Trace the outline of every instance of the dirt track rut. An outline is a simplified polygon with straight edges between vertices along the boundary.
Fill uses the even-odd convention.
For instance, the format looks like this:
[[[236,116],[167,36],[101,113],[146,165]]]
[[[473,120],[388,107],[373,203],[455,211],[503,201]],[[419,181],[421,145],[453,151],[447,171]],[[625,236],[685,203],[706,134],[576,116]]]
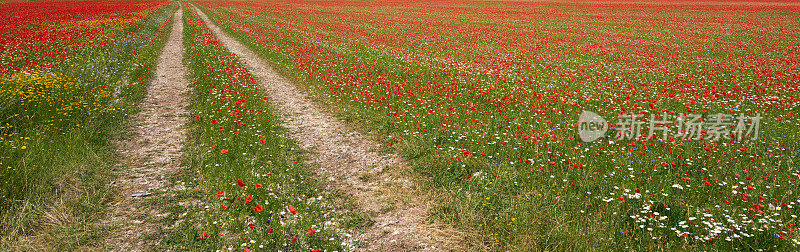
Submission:
[[[182,189],[169,185],[168,176],[179,172],[183,143],[186,138],[186,106],[188,102],[186,95],[187,90],[186,69],[182,63],[183,55],[183,33],[182,8],[174,14],[172,30],[156,66],[153,80],[147,89],[147,94],[141,105],[141,111],[132,117],[131,138],[123,140],[118,147],[121,153],[121,159],[115,170],[119,178],[114,185],[120,192],[119,200],[110,207],[110,218],[104,222],[113,229],[108,245],[116,251],[141,251],[153,246],[158,239],[155,235],[164,228],[158,220],[167,216],[162,205],[156,202],[164,202],[166,197],[172,197],[174,191]],[[131,197],[140,193],[150,193],[145,197]]]
[[[429,203],[414,190],[412,181],[402,174],[408,174],[408,167],[402,159],[396,155],[383,155],[373,151],[379,144],[358,133],[334,117],[320,110],[304,92],[282,77],[255,53],[225,33],[211,21],[203,12],[198,10],[198,14],[221,42],[230,50],[246,62],[262,88],[276,107],[282,111],[292,138],[304,148],[313,152],[312,157],[313,161],[319,164],[318,173],[329,181],[331,185],[353,197],[355,201],[375,222],[365,233],[356,235],[354,241],[358,250],[421,251],[442,250],[446,241],[453,237],[447,228],[426,222],[426,215]]]

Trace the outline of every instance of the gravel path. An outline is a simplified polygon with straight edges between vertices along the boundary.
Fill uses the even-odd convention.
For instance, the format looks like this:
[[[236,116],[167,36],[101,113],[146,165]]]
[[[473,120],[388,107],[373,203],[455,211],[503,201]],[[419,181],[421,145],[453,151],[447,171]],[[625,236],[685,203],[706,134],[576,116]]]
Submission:
[[[120,198],[111,208],[110,218],[104,223],[113,229],[108,245],[117,251],[136,251],[145,250],[155,244],[159,230],[165,228],[159,220],[167,215],[163,209],[175,190],[182,190],[171,186],[168,180],[169,176],[180,171],[180,160],[186,132],[184,126],[186,122],[187,89],[186,70],[182,63],[183,55],[183,31],[182,8],[174,14],[172,30],[156,66],[154,80],[148,87],[147,94],[141,105],[141,111],[131,118],[133,124],[130,130],[132,137],[121,142],[118,147],[121,153],[121,161],[116,167],[116,172],[119,178],[114,184],[120,192]],[[151,193],[145,197],[131,197],[139,193]]]
[[[321,111],[304,92],[283,78],[255,53],[225,33],[211,21],[203,12],[198,10],[199,16],[227,48],[246,62],[263,90],[267,92],[271,102],[284,113],[292,138],[300,144],[304,149],[312,151],[312,158],[319,166],[318,173],[329,180],[329,185],[351,196],[363,211],[369,214],[375,224],[362,234],[355,235],[353,241],[359,250],[414,251],[442,250],[451,245],[455,233],[444,227],[429,223],[426,213],[430,206],[424,196],[415,189],[411,180],[407,179],[410,172],[405,162],[396,155],[382,155],[373,151],[379,144],[358,133],[334,117]]]

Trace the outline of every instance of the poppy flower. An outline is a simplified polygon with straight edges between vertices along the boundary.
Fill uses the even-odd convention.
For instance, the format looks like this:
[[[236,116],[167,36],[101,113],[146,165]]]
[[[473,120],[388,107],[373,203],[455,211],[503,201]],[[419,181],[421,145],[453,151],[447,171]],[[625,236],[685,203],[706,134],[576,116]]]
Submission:
[[[249,204],[252,200],[253,199],[252,195],[247,195],[247,196],[244,201],[246,203],[244,204]]]
[[[217,190],[216,196],[218,197],[222,197],[224,193],[224,192]]]
[[[244,187],[245,185],[245,183],[241,180],[237,180],[237,183],[240,187]]]
[[[263,209],[263,207],[259,204],[258,204],[254,207],[252,208],[256,211],[262,211]]]
[[[293,207],[295,206],[290,205],[289,204],[288,209],[291,213],[296,214],[297,212],[297,210]]]
[[[257,188],[261,188],[262,186],[263,185],[259,183],[255,183],[254,186]]]
[[[274,231],[272,229],[268,229],[267,234],[274,234]]]
[[[260,141],[263,145],[264,144],[266,143],[266,139],[262,138],[261,137]]]
[[[221,206],[221,207],[223,210],[228,208],[228,206],[227,206],[223,203]]]
[[[313,230],[308,230],[308,234],[310,235],[314,235],[316,232],[316,230],[315,230],[311,229]]]
[[[255,227],[254,223],[251,223],[247,226],[251,229],[255,229]]]
[[[228,153],[228,150],[224,149],[223,150],[222,148],[221,153]]]

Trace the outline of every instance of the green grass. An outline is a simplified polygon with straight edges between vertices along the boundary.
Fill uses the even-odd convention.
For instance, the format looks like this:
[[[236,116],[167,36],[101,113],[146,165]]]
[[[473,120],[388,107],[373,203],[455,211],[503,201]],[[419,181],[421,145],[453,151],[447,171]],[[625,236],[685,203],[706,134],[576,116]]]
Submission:
[[[318,182],[312,168],[306,164],[306,154],[292,141],[288,139],[280,117],[274,115],[274,110],[259,91],[254,80],[246,77],[248,73],[240,60],[219,44],[190,8],[184,8],[185,61],[189,69],[192,92],[190,135],[186,150],[186,170],[182,178],[187,184],[186,199],[196,202],[186,209],[186,215],[179,226],[164,234],[162,247],[181,250],[254,249],[271,251],[280,250],[294,251],[320,249],[328,251],[345,251],[350,249],[343,242],[340,230],[344,223],[370,223],[362,216],[351,213],[352,203],[342,200],[337,192],[328,190]],[[249,195],[253,202],[244,201]],[[297,213],[290,212],[290,205]],[[256,205],[261,207],[260,211],[255,210]],[[315,229],[314,235],[308,232]]]
[[[1,92],[5,102],[0,107],[0,117],[4,126],[0,131],[4,137],[2,158],[3,168],[0,178],[0,248],[22,250],[50,249],[63,251],[105,246],[103,239],[110,230],[99,223],[108,204],[115,194],[107,185],[113,178],[110,172],[116,156],[114,142],[128,126],[127,115],[137,112],[137,103],[143,96],[159,54],[169,32],[169,18],[175,8],[175,4],[157,10],[140,23],[120,30],[115,33],[119,40],[68,60],[52,71],[39,74],[45,81],[20,73],[2,80],[2,90],[35,90],[33,98],[26,99],[7,92]],[[124,39],[136,37],[155,39],[148,44],[143,40]]]
[[[519,83],[484,74],[461,71],[449,72],[414,64],[375,52],[364,45],[325,35],[337,33],[329,30],[309,35],[269,22],[269,15],[242,15],[236,7],[216,8],[204,12],[224,30],[272,63],[274,68],[306,90],[336,113],[411,160],[415,171],[430,181],[425,185],[438,193],[437,206],[430,214],[455,225],[468,234],[468,246],[477,250],[726,250],[755,248],[790,250],[795,248],[792,242],[774,237],[778,231],[790,233],[788,223],[797,223],[797,208],[777,210],[753,210],[754,205],[781,202],[797,205],[796,183],[799,134],[795,129],[797,118],[784,116],[793,108],[779,109],[750,100],[738,101],[738,111],[762,111],[761,135],[766,137],[745,143],[722,143],[709,147],[710,141],[625,141],[584,143],[574,138],[574,123],[583,109],[604,113],[619,112],[599,105],[609,105],[603,98],[619,99],[612,88],[600,85],[589,86],[557,73],[534,69],[523,74],[532,76]],[[428,103],[415,102],[416,96],[389,95],[396,90],[379,85],[370,87],[356,77],[326,80],[324,75],[310,76],[304,73],[352,73],[355,69],[390,69],[398,73],[385,81],[398,86],[404,77],[412,80],[405,89],[415,92]],[[696,92],[683,99],[664,99],[656,104],[657,110],[708,114],[730,112],[735,99],[717,103],[704,100],[704,94]],[[733,220],[753,236],[703,241],[675,234],[673,228],[701,236],[711,234],[700,222],[712,220]],[[607,84],[615,74],[633,76],[644,83],[672,83],[672,79],[656,73],[641,74],[610,65],[590,71],[585,79]],[[294,56],[315,53],[332,47],[318,44],[314,34],[339,43],[350,51],[331,53],[330,63],[314,65],[310,59],[300,66]],[[598,60],[599,55],[564,50],[562,57],[575,62],[546,62],[567,70]],[[468,95],[447,97],[412,88],[415,83],[455,83],[462,85],[454,92]],[[654,84],[635,88],[629,103],[639,105],[638,113],[649,105],[647,87],[658,87]],[[478,93],[457,77],[468,73],[472,82],[494,87],[479,98],[468,96]],[[510,103],[501,111],[487,98],[499,100],[509,93],[529,103]],[[766,200],[750,195],[747,201],[738,199],[746,184],[752,184]],[[242,31],[262,26],[276,29],[276,33],[259,36]],[[600,98],[582,97],[577,107],[555,98],[569,99],[585,93],[598,94]],[[709,74],[690,64],[675,67],[682,72],[704,76]],[[545,137],[533,138],[533,143],[518,135],[520,126],[528,133],[550,133]],[[772,218],[767,229],[742,217],[754,219]],[[359,92],[389,98],[385,101],[372,102]],[[431,47],[440,56],[464,54]],[[796,90],[784,89],[783,97],[798,97]],[[467,102],[475,103],[479,111],[474,113],[464,107]],[[652,221],[651,213],[667,217],[666,221]],[[630,199],[636,190],[641,190],[642,200]],[[738,196],[731,193],[732,185],[738,185]],[[538,97],[524,90],[531,90],[545,95]],[[472,151],[472,155],[462,155],[463,148]],[[546,105],[536,112],[531,105]],[[765,92],[782,92],[778,86]],[[716,57],[725,57],[714,53],[698,52]],[[350,84],[362,85],[349,91]],[[440,109],[435,113],[428,113],[428,109]],[[622,53],[618,57],[637,55]],[[782,117],[792,121],[775,121]],[[394,113],[400,107],[401,117]],[[330,94],[335,88],[340,94]]]

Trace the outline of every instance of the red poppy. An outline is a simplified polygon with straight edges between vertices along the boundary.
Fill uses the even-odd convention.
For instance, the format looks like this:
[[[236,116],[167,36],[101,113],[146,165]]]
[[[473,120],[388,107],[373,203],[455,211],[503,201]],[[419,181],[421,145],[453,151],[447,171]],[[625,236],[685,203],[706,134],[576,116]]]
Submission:
[[[255,183],[254,186],[257,188],[261,188],[262,186],[263,185],[259,183]]]
[[[217,191],[216,196],[218,197],[222,197],[224,193],[225,192],[222,192],[218,190]]]
[[[259,204],[258,204],[254,207],[252,208],[256,211],[262,211],[263,209],[263,207]]]
[[[226,209],[229,207],[227,206],[223,203],[221,206],[222,209]]]
[[[240,187],[244,187],[245,185],[245,183],[241,180],[237,180],[237,183]]]
[[[264,144],[266,143],[266,139],[262,138],[261,137],[260,141],[263,145]]]
[[[222,148],[221,153],[228,153],[228,150],[224,149],[223,150]]]
[[[249,204],[252,200],[253,199],[252,195],[247,195],[247,196],[244,201],[246,203],[244,204]]]
[[[251,223],[247,226],[251,229],[254,229],[255,227],[254,223]]]
[[[297,212],[297,211],[291,204],[290,206],[289,204],[288,209],[291,213],[296,214]]]
[[[315,230],[311,229],[313,230],[308,230],[308,234],[310,235],[314,235],[316,232],[316,230]]]
[[[268,229],[267,234],[274,234],[274,231],[272,229]]]

